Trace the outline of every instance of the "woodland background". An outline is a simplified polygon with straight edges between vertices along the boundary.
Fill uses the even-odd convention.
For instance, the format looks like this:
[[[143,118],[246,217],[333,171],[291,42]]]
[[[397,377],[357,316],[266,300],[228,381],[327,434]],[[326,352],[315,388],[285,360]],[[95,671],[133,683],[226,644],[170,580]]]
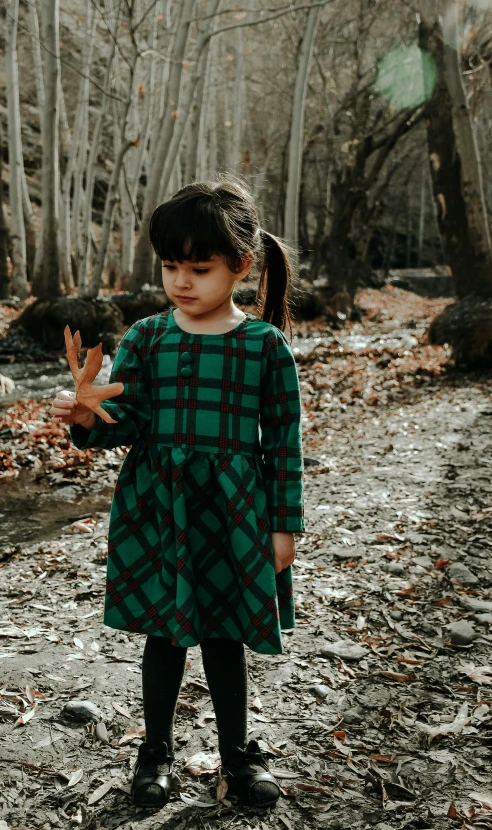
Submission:
[[[492,2],[488,0],[233,0],[4,0],[0,11],[0,830],[110,830],[212,828],[367,830],[481,830],[492,827],[492,665],[492,504],[490,481],[492,437],[491,72]],[[63,328],[80,329],[85,347],[103,343],[102,383],[108,382],[113,352],[128,325],[169,305],[147,235],[148,214],[183,183],[227,171],[253,188],[264,228],[285,237],[298,252],[299,273],[292,288],[293,346],[301,387],[306,530],[296,536],[296,559],[293,566],[296,627],[283,633],[285,654],[269,657],[248,653],[250,685],[248,724],[283,789],[276,809],[256,812],[229,796],[220,777],[215,718],[197,647],[190,650],[176,718],[177,766],[182,784],[158,816],[134,808],[129,795],[138,746],[145,735],[141,686],[142,637],[103,626],[109,505],[127,448],[76,450],[65,425],[54,423],[49,410],[56,391],[74,386],[64,353]],[[233,298],[242,308],[260,316],[263,305],[255,275]]]

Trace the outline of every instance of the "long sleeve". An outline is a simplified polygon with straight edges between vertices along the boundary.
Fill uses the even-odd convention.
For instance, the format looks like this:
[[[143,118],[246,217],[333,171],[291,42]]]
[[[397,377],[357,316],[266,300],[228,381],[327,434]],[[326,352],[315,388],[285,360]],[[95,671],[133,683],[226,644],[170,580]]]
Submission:
[[[261,445],[264,461],[263,473],[266,489],[271,531],[297,532],[304,530],[302,438],[300,386],[294,357],[288,341],[281,330],[275,328],[265,340],[262,356],[262,372],[260,413]]]
[[[121,341],[115,357],[110,377],[110,382],[123,382],[125,391],[120,395],[102,403],[102,407],[118,422],[114,424],[107,423],[98,416],[96,426],[90,431],[78,424],[70,428],[71,440],[79,450],[94,447],[109,449],[119,446],[130,446],[135,442],[151,419],[151,403],[149,387],[145,377],[141,350],[142,336],[137,323],[126,332]]]

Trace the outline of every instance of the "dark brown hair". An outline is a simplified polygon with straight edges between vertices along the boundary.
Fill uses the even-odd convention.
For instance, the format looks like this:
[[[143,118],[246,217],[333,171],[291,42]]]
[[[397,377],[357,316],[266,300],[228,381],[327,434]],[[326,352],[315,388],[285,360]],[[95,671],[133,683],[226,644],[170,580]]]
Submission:
[[[149,232],[150,241],[158,257],[162,260],[179,261],[206,261],[214,254],[223,255],[230,270],[236,274],[249,253],[259,260],[260,276],[256,299],[261,318],[283,330],[288,323],[292,337],[292,321],[289,308],[289,290],[295,274],[290,250],[282,240],[260,228],[256,206],[253,196],[244,184],[230,176],[219,176],[216,181],[195,182],[185,186],[168,200],[156,208],[151,217]]]

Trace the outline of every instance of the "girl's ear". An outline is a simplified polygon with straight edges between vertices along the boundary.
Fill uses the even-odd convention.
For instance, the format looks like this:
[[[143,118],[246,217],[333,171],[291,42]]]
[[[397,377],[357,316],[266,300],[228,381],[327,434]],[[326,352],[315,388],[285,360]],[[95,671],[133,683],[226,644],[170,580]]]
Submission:
[[[236,274],[236,278],[239,280],[245,278],[249,273],[251,269],[254,260],[254,256],[250,253],[245,256],[240,270]]]

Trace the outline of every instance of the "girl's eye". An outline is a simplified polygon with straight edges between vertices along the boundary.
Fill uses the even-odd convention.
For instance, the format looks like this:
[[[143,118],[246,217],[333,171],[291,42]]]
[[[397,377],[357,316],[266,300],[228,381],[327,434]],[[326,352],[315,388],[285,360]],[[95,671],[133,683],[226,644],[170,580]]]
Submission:
[[[199,274],[203,274],[208,273],[208,270],[210,269],[193,269],[195,273]]]
[[[163,268],[164,268],[168,270],[175,270],[175,266],[165,263],[163,263]]]

